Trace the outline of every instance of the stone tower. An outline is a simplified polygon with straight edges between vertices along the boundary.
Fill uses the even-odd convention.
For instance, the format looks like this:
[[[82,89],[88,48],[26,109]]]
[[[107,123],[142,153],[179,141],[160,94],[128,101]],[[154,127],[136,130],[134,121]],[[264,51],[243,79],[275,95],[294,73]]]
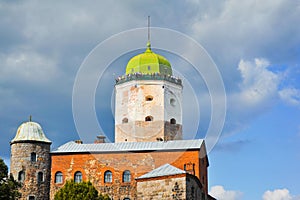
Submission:
[[[30,120],[20,125],[17,131],[15,138],[10,143],[11,147],[10,170],[15,179],[22,183],[22,187],[19,189],[22,195],[21,200],[48,200],[49,198],[51,170],[51,166],[50,149],[51,141],[47,139],[40,125],[37,123]]]
[[[149,41],[145,52],[131,58],[126,67],[126,74],[117,78],[115,86],[116,95],[115,108],[115,142],[139,142],[173,140],[182,139],[182,83],[181,79],[177,78],[172,75],[172,68],[170,62],[162,56],[155,53],[151,50],[150,42]]]

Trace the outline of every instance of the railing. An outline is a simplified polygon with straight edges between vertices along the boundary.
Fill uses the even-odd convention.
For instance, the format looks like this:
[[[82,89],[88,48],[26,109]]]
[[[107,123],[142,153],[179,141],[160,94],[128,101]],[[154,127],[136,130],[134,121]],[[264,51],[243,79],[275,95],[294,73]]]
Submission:
[[[150,74],[134,73],[135,74],[130,74],[117,77],[115,80],[116,80],[116,84],[119,84],[127,82],[133,80],[164,80],[180,85],[182,85],[182,81],[181,79],[174,76],[168,75],[164,75],[157,73]]]

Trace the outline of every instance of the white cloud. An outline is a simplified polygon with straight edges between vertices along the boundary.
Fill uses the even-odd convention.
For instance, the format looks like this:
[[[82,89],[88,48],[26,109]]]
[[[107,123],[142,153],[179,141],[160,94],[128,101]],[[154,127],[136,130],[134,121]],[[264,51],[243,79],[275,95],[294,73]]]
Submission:
[[[298,106],[300,105],[300,90],[298,90],[294,88],[286,88],[279,91],[279,94],[282,100],[287,103],[291,105]]]
[[[239,191],[229,190],[225,190],[223,186],[218,185],[216,186],[211,187],[210,194],[212,196],[219,200],[238,200],[242,199],[243,193]]]
[[[289,190],[285,188],[283,189],[276,189],[272,191],[268,190],[264,193],[262,197],[263,199],[264,200],[300,200],[300,196],[292,196],[289,191]]]
[[[6,55],[7,54],[0,54],[0,63],[2,67],[0,69],[0,74],[1,80],[12,81],[16,81],[20,80],[28,82],[35,82],[33,83],[39,82],[39,83],[51,80],[56,74],[57,76],[58,70],[55,61],[49,58],[38,53],[27,51],[17,52]]]
[[[238,69],[240,72],[243,79],[242,84],[240,84],[241,90],[240,97],[241,102],[250,105],[255,105],[264,104],[277,94],[277,90],[280,79],[279,75],[267,69],[270,65],[269,61],[265,59],[259,58],[255,58],[253,62],[241,60],[238,65]]]
[[[261,58],[256,58],[252,61],[244,60],[240,60],[237,69],[240,73],[241,78],[238,90],[233,92],[229,91],[227,95],[228,99],[228,105],[227,120],[224,132],[232,134],[236,132],[243,128],[253,119],[262,114],[267,110],[271,108],[278,102],[278,87],[280,83],[281,79],[281,74],[274,73],[269,69],[270,63],[267,59]]]

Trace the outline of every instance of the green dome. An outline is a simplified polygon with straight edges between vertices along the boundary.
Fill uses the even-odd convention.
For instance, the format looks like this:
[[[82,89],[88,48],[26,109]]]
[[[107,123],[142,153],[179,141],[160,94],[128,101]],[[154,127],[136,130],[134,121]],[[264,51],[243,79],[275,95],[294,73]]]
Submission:
[[[159,73],[163,75],[172,75],[172,70],[170,62],[165,58],[164,57],[153,52],[152,53],[150,42],[147,43],[147,48],[145,52],[137,55],[131,58],[128,63],[126,67],[126,74],[132,74],[137,73],[148,74]]]

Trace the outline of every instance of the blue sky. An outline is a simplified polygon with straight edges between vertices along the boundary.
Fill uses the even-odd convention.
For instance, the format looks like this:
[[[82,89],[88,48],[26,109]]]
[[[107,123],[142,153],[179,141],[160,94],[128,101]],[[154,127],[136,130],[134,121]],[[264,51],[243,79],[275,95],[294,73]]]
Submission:
[[[216,64],[224,82],[227,100],[226,117],[221,137],[217,145],[209,154],[210,165],[209,174],[210,193],[222,200],[251,200],[255,199],[272,200],[300,200],[299,180],[300,156],[300,71],[299,67],[300,55],[300,29],[298,25],[300,16],[300,2],[291,0],[242,1],[234,0],[223,1],[219,0],[207,1],[203,0],[173,1],[88,1],[41,2],[29,0],[30,1],[0,1],[0,131],[1,135],[0,146],[0,155],[8,164],[10,151],[9,142],[14,136],[18,126],[32,115],[34,120],[40,123],[49,139],[53,141],[54,148],[70,140],[79,139],[73,118],[72,109],[72,93],[76,75],[83,61],[98,44],[111,36],[127,30],[144,27],[147,23],[147,16],[151,15],[152,26],[171,29],[187,35],[203,46]],[[113,117],[110,98],[113,91],[113,74],[124,73],[126,61],[141,50],[136,50],[120,56],[112,62],[98,86],[95,99],[98,118],[104,133],[113,140]],[[204,81],[200,77],[196,94],[200,98],[200,113],[193,114],[195,107],[184,100],[184,127],[186,138],[203,137],[208,128],[211,111],[208,91]],[[178,74],[182,74],[191,65],[186,60],[170,53],[157,50],[169,59]],[[185,99],[193,99],[195,95],[192,90],[196,86],[188,83],[195,77],[185,77]],[[165,39],[153,36],[153,47]],[[106,52],[110,53],[119,46],[116,43]],[[195,118],[201,120],[195,129]],[[96,135],[100,133],[88,133]]]

